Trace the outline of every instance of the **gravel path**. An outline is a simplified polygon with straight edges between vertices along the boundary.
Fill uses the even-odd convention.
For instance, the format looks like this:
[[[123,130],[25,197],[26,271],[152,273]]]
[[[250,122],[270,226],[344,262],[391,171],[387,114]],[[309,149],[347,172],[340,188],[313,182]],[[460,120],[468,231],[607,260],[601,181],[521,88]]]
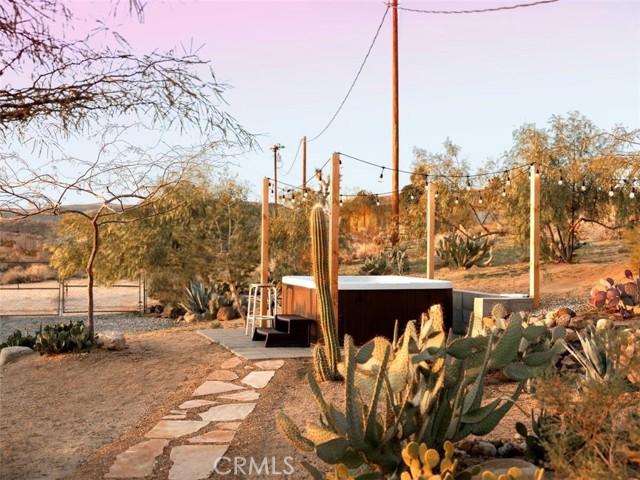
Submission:
[[[128,314],[112,314],[110,315],[97,315],[94,319],[96,332],[114,330],[126,333],[133,333],[149,331],[172,328],[178,325],[174,320],[169,319],[145,316],[139,316]],[[71,321],[87,320],[84,316],[68,316],[60,317],[56,316],[44,317],[14,317],[0,317],[0,343],[4,342],[8,336],[18,329],[23,331],[27,330],[29,334],[33,335],[39,328],[41,324],[46,325],[62,322],[67,323]]]

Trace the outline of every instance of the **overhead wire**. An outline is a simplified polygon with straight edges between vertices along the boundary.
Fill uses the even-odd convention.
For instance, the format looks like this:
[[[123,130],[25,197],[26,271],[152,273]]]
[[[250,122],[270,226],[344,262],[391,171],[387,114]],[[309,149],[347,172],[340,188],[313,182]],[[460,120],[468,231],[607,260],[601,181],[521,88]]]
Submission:
[[[542,0],[534,2],[521,4],[479,9],[461,10],[431,10],[417,9],[397,6],[397,9],[416,13],[435,14],[467,14],[486,13],[530,7],[558,2],[560,0]]]

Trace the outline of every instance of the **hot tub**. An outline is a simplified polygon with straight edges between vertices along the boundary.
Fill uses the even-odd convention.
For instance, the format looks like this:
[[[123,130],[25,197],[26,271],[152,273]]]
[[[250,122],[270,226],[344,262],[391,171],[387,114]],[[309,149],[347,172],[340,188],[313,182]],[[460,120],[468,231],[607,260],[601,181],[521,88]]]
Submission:
[[[338,298],[339,306],[338,331],[341,342],[345,332],[352,336],[356,344],[362,344],[374,337],[380,335],[392,339],[394,324],[398,319],[401,334],[408,320],[419,320],[422,313],[428,310],[432,305],[441,304],[444,311],[445,327],[450,329],[452,322],[452,282],[402,276],[340,276],[338,280]],[[310,276],[285,276],[282,280],[282,313],[299,315],[318,320],[318,315],[314,279]],[[312,341],[318,341],[319,329],[311,329]]]

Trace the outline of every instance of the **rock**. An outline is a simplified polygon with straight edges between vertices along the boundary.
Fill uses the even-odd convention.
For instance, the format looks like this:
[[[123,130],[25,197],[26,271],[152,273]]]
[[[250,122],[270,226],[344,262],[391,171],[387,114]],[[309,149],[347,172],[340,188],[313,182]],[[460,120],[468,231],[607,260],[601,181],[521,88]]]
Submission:
[[[227,369],[235,368],[236,367],[242,363],[242,360],[237,357],[232,357],[222,363],[220,367],[220,368]]]
[[[545,317],[544,322],[545,326],[549,327],[547,328],[552,328],[556,326],[556,321],[554,317]]]
[[[226,307],[221,307],[219,308],[217,313],[216,320],[221,321],[226,321],[231,320],[237,318],[237,313],[234,307],[230,306],[224,306]]]
[[[571,315],[569,316],[574,317],[576,316],[576,312],[569,308],[565,307],[562,307],[557,310],[556,315],[558,317],[566,315]]]
[[[565,339],[565,341],[570,342],[575,342],[579,341],[579,338],[575,330],[573,329],[567,329],[567,333]]]
[[[465,451],[457,448],[454,448],[454,456],[457,457],[467,457],[468,455],[469,454]]]
[[[480,480],[482,477],[482,472],[487,471],[493,472],[496,477],[506,474],[510,468],[517,467],[523,472],[522,480],[531,480],[535,479],[536,472],[540,469],[538,467],[526,461],[518,459],[496,459],[480,464],[481,472],[471,478],[474,480]]]
[[[582,328],[583,324],[582,320],[576,317],[573,317],[569,323],[569,328],[578,329]]]
[[[495,457],[497,453],[497,449],[492,443],[485,441],[479,441],[472,447],[471,454],[474,455],[491,457]]]
[[[554,312],[549,312],[545,315],[545,319],[555,319],[556,317],[556,313]]]
[[[640,315],[640,305],[637,305],[632,307],[632,312],[636,315]]]
[[[613,326],[613,321],[609,319],[605,318],[600,318],[596,323],[596,329],[598,330],[602,330],[611,329]]]
[[[104,332],[100,332],[97,334],[98,340],[101,345],[101,348],[104,348],[108,350],[119,351],[126,349],[126,340],[122,332],[112,331],[106,331]]]
[[[526,442],[512,442],[511,445],[512,445],[511,454],[513,456],[524,456],[526,452]]]
[[[566,355],[568,356],[563,357],[560,363],[568,368],[572,368],[577,366],[577,364],[573,358],[572,359],[571,355]]]
[[[177,319],[180,316],[186,313],[185,309],[179,306],[170,303],[167,304],[162,313],[162,317],[165,318]]]
[[[468,453],[473,449],[474,443],[470,438],[466,438],[462,440],[461,440],[455,444],[455,447]]]
[[[513,444],[510,442],[508,442],[497,448],[497,455],[500,457],[510,457],[512,453],[513,449]]]
[[[193,323],[197,321],[197,317],[195,313],[191,312],[187,312],[183,317],[185,322],[188,323]]]
[[[495,325],[495,320],[493,319],[494,318],[489,316],[487,317],[483,317],[482,322],[484,328],[493,328]]]
[[[558,316],[556,319],[556,324],[559,326],[568,327],[570,323],[572,318],[570,314],[564,314],[566,315]]]
[[[152,306],[150,310],[152,314],[153,313],[162,314],[164,310],[164,306],[161,304],[157,304],[153,306]]]
[[[11,346],[3,348],[0,352],[0,365],[3,365],[11,363],[15,361],[20,357],[27,355],[34,354],[34,350],[28,347]]]

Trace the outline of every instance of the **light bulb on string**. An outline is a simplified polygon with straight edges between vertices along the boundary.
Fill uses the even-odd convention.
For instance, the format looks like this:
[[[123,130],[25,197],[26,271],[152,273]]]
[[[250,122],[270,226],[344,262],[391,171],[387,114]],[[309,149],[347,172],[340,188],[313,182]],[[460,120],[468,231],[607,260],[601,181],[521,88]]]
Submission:
[[[456,205],[459,204],[459,197],[457,196],[456,195],[455,202]]]
[[[634,199],[635,197],[635,187],[632,187],[630,194],[629,192],[629,197],[630,199]]]
[[[504,197],[506,197],[506,190],[504,187],[501,195]]]
[[[343,197],[344,196],[340,195],[339,200],[339,206],[342,207],[343,205]]]
[[[425,189],[427,190],[429,187],[429,180],[428,175],[425,175]]]
[[[467,177],[466,190],[469,191],[471,190],[471,185],[470,180],[468,174]]]
[[[384,171],[385,167],[383,166],[381,170],[381,172],[379,176],[378,182],[381,183],[383,179],[384,173]]]
[[[510,186],[511,185],[511,181],[510,174],[508,171],[505,171],[505,173],[507,177],[506,182],[506,186]]]
[[[436,190],[434,193],[434,197],[437,199],[439,196],[439,192]]]
[[[558,185],[562,186],[564,182],[562,172],[560,173],[560,177],[558,181]]]
[[[483,204],[483,198],[481,194],[479,197],[479,204]]]
[[[308,197],[308,191],[306,187],[304,187],[303,192],[303,197],[306,198]]]
[[[414,194],[413,193],[412,191],[410,195],[410,199],[412,202],[415,198]]]
[[[611,184],[610,189],[608,193],[609,197],[613,197],[614,195],[613,184],[612,186]]]
[[[378,195],[376,195],[376,206],[380,206],[380,201]]]
[[[580,187],[583,192],[587,190],[587,187],[585,181],[583,180],[581,187]]]

